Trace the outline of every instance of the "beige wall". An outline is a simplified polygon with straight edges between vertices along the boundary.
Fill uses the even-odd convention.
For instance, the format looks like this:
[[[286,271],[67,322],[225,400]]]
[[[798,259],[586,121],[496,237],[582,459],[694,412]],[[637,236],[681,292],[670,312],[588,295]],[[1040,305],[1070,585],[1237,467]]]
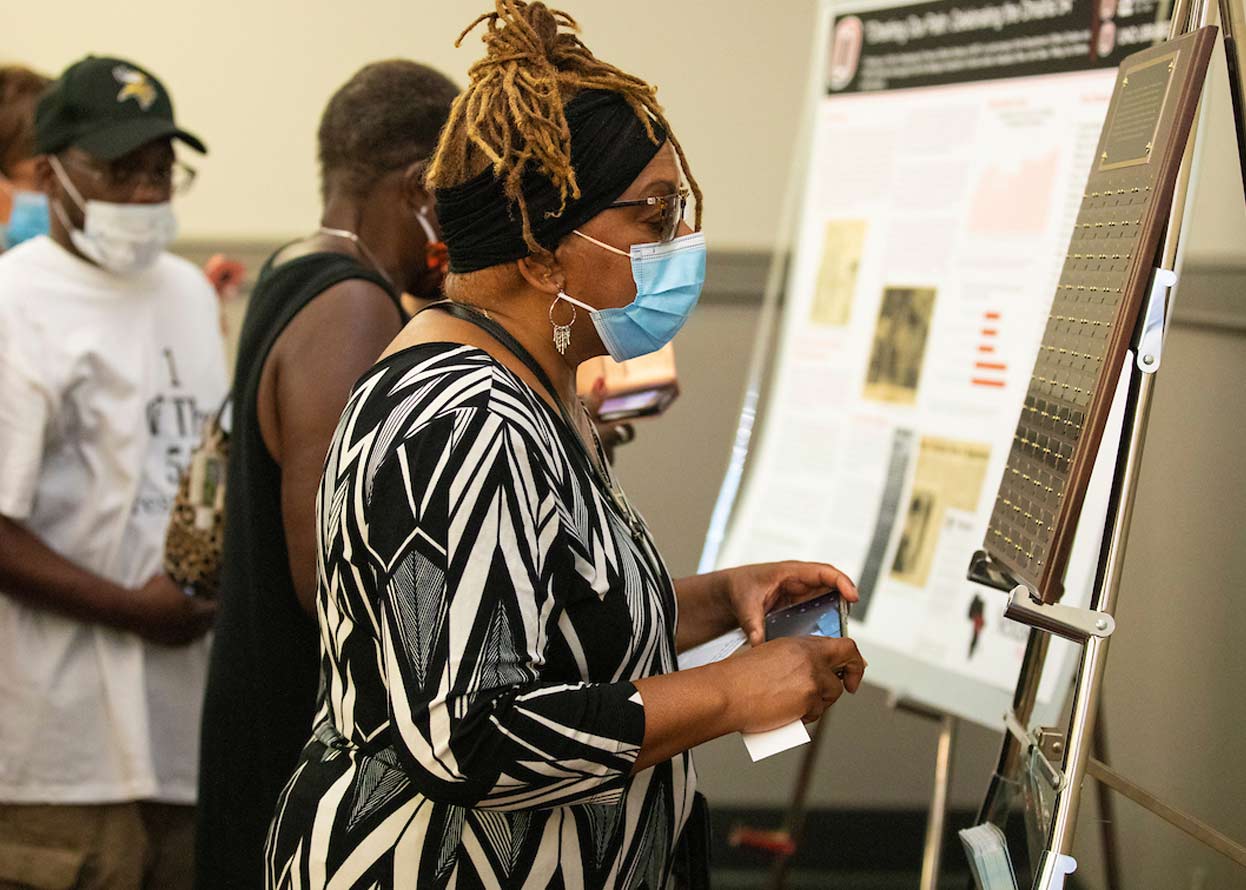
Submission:
[[[1198,262],[1238,266],[1246,261],[1246,203],[1238,158],[1226,68],[1222,45],[1218,45],[1213,57],[1203,103],[1205,123],[1200,135],[1202,150],[1194,199],[1197,211],[1188,228],[1188,258]]]
[[[458,51],[451,45],[464,25],[486,7],[486,0],[356,0],[347,4],[298,0],[124,0],[122,5],[73,0],[66,4],[24,7],[19,28],[5,27],[0,60],[20,61],[55,73],[87,51],[127,56],[151,68],[171,88],[181,120],[209,143],[211,154],[197,163],[201,178],[180,209],[186,237],[278,239],[307,231],[318,215],[314,134],[319,115],[330,93],[365,62],[399,55],[437,66],[461,84],[481,45],[473,36]],[[654,82],[707,194],[707,233],[714,248],[770,248],[796,131],[816,15],[816,0],[671,2],[667,0],[564,0],[582,24],[587,42],[599,55]],[[1216,259],[1239,254],[1246,217],[1239,190],[1205,179],[1200,194],[1203,206],[1195,253]],[[1232,128],[1222,115],[1210,132],[1211,166],[1224,167],[1232,155]],[[1227,109],[1222,59],[1216,58],[1210,104]]]
[[[183,233],[190,237],[278,238],[308,230],[318,215],[314,135],[319,115],[331,93],[363,63],[399,55],[435,65],[461,84],[482,46],[474,36],[456,51],[452,45],[462,28],[487,6],[486,0],[360,0],[339,3],[322,0],[126,0],[114,4],[72,0],[67,4],[23,7],[20,27],[5,13],[0,56],[55,72],[88,51],[127,56],[150,68],[170,86],[180,119],[207,141],[212,153],[199,164],[201,178],[182,208]],[[795,122],[815,7],[813,0],[783,0],[777,3],[572,0],[564,5],[580,20],[587,43],[599,56],[654,82],[708,196],[710,239],[722,247],[767,246],[775,226]]]

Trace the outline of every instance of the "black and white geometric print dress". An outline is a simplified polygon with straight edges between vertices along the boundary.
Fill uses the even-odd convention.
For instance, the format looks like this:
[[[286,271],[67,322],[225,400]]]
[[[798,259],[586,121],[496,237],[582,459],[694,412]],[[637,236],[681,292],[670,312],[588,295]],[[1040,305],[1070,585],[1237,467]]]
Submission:
[[[277,806],[266,849],[267,888],[326,888],[642,888],[664,890],[674,846],[692,805],[696,777],[688,753],[630,777],[644,736],[644,711],[632,680],[676,670],[674,588],[646,530],[631,532],[555,412],[510,371],[477,348],[441,343],[414,346],[385,358],[356,385],[331,446],[318,499],[318,609],[322,656],[322,704],[311,739]]]

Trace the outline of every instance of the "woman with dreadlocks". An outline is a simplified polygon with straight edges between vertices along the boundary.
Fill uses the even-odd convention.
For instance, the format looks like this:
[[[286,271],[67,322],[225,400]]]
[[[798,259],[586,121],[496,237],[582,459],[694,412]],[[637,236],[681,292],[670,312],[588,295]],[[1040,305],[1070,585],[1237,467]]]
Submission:
[[[446,300],[420,312],[352,392],[328,455],[318,501],[321,707],[313,735],[279,801],[268,839],[268,887],[666,888],[695,795],[690,748],[717,736],[817,718],[845,689],[855,692],[865,666],[851,641],[814,638],[764,640],[764,614],[778,605],[835,589],[855,601],[853,583],[829,564],[779,563],[671,581],[645,525],[625,500],[574,390],[577,364],[604,353],[623,361],[660,348],[676,334],[697,301],[705,268],[699,189],[650,85],[592,56],[570,17],[537,3],[497,0],[495,11],[482,17],[486,55],[469,70],[470,85],[456,100],[427,174],[450,259]],[[754,647],[724,662],[678,672],[676,653],[737,627],[744,629]],[[683,223],[682,173],[697,201],[696,232]]]

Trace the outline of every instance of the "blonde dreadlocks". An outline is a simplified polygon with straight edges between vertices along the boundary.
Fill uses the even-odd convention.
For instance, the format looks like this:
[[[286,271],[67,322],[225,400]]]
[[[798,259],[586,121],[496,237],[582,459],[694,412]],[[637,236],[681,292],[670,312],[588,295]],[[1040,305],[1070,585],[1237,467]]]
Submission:
[[[548,253],[533,236],[527,204],[521,186],[525,170],[531,166],[548,177],[560,196],[560,208],[549,215],[557,216],[565,209],[567,200],[580,198],[580,191],[571,162],[571,136],[563,107],[581,90],[604,90],[620,94],[642,122],[651,141],[658,141],[652,122],[657,121],[674,148],[696,202],[696,228],[701,228],[702,192],[690,170],[683,149],[665,119],[653,86],[595,57],[576,34],[579,25],[567,13],[520,0],[496,0],[496,11],[479,16],[458,36],[456,47],[481,23],[486,23],[486,55],[469,68],[469,87],[455,100],[427,175],[429,188],[449,188],[462,184],[491,165],[494,177],[504,183],[506,196],[519,208],[524,242],[537,255]]]

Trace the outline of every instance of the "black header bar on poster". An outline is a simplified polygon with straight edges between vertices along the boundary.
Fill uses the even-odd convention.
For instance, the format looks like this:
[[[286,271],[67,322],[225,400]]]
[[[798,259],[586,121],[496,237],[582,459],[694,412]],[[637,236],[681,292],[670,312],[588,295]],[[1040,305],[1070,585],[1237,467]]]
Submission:
[[[873,92],[1116,67],[1124,57],[1167,36],[1168,22],[1157,17],[1167,14],[1159,0],[937,0],[933,2],[869,11],[840,13],[833,24],[827,56],[826,89],[828,94]]]

